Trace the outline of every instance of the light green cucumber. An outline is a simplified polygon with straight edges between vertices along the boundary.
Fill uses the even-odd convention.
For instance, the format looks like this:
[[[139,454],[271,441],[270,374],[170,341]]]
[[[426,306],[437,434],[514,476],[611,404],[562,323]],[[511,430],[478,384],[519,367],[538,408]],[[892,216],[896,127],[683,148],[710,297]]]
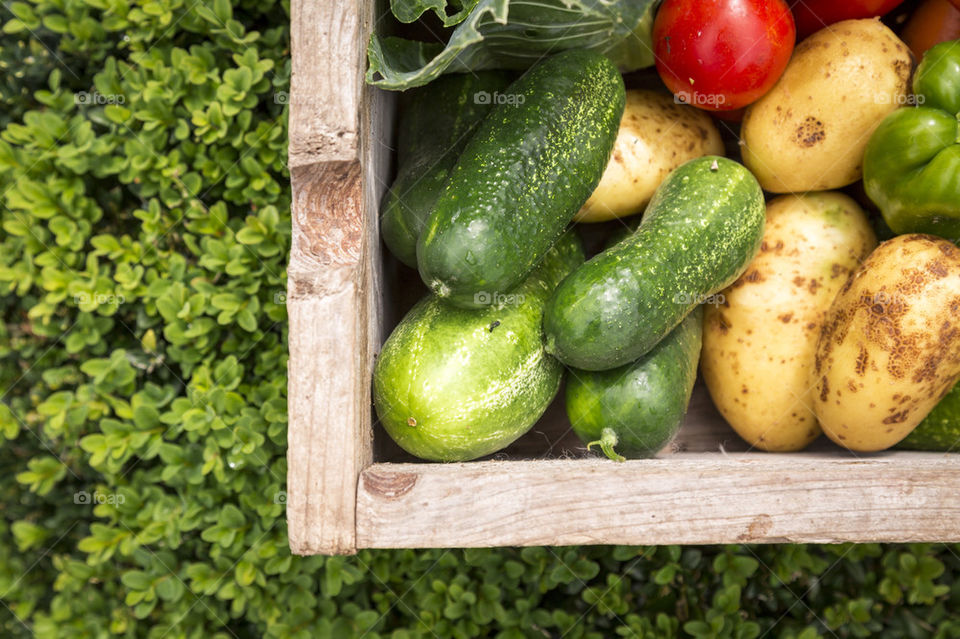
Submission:
[[[377,361],[374,376],[374,404],[384,429],[403,449],[423,459],[439,461],[464,461],[487,455],[505,447],[522,435],[537,421],[557,393],[564,367],[544,351],[541,328],[544,303],[559,281],[583,261],[583,250],[574,233],[568,233],[559,241],[533,273],[509,294],[491,298],[486,308],[469,310],[454,307],[432,294],[423,299],[404,317],[385,343]]]

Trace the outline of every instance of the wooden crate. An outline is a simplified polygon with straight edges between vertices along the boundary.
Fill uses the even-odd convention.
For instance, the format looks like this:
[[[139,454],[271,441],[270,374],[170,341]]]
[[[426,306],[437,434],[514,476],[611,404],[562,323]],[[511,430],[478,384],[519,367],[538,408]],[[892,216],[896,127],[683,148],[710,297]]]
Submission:
[[[749,451],[716,413],[700,387],[677,442],[658,459],[619,464],[585,454],[557,401],[532,431],[494,459],[456,464],[418,463],[398,449],[376,425],[371,403],[371,372],[380,344],[416,291],[416,275],[382,254],[377,227],[377,208],[390,176],[394,95],[364,86],[365,45],[376,20],[373,2],[294,0],[292,10],[293,63],[289,153],[293,194],[293,237],[288,275],[289,348],[288,525],[291,550],[298,554],[346,554],[361,548],[530,545],[889,541],[960,541],[960,456],[899,452],[857,456],[820,441],[805,453],[775,454]]]

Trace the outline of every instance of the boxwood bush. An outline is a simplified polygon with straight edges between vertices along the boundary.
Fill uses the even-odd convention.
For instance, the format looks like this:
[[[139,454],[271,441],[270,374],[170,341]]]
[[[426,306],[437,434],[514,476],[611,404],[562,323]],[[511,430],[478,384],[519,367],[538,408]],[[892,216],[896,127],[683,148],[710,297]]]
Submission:
[[[272,0],[30,0],[5,3],[0,48],[0,172],[2,233],[0,237],[0,474],[0,634],[4,637],[372,637],[676,637],[841,636],[960,637],[958,546],[600,547],[446,551],[366,551],[350,558],[293,558],[288,551],[284,515],[286,384],[285,262],[290,239],[288,175],[285,166],[289,6]]]

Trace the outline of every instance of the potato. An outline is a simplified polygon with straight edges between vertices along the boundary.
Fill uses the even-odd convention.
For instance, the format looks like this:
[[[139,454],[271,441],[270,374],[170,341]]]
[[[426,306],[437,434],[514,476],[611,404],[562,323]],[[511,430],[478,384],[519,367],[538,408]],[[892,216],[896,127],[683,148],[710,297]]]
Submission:
[[[912,65],[908,48],[878,19],[841,21],[810,36],[798,45],[783,75],[771,91],[747,109],[742,126],[743,159],[765,190],[778,193],[836,189],[861,179],[863,153],[869,137],[886,115],[906,102]]]
[[[574,220],[582,222],[599,222],[642,212],[662,180],[674,169],[689,160],[709,154],[724,155],[724,148],[719,133],[708,115],[693,107],[676,103],[672,96],[648,90],[631,90],[626,92],[626,105],[612,155],[600,182]]]
[[[706,308],[701,370],[716,407],[740,436],[754,447],[771,451],[801,450],[822,432],[813,414],[811,378],[820,329],[834,296],[875,246],[877,241],[865,214],[852,199],[840,193],[828,192],[775,198],[768,204],[766,225],[761,250],[740,279],[722,293],[718,304]]]
[[[960,378],[960,250],[947,240],[927,235],[901,235],[880,245],[851,278],[833,302],[819,340],[815,365],[817,385],[813,406],[825,433],[835,442],[854,451],[879,451],[894,445],[910,433]]]

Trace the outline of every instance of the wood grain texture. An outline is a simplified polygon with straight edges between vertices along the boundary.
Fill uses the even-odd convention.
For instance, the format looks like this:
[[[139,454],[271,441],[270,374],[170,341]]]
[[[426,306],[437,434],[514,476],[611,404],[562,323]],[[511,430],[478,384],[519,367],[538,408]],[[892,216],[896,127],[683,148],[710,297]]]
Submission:
[[[294,0],[291,4],[291,88],[289,96],[289,164],[291,168],[317,162],[357,159],[360,142],[360,109],[364,95],[363,75],[366,42],[372,21],[374,3],[363,0],[324,2],[309,0]]]
[[[291,550],[298,554],[355,552],[355,510],[356,482],[361,469],[372,462],[370,376],[373,357],[370,324],[377,311],[371,307],[372,265],[377,258],[365,212],[362,173],[359,162],[329,162],[292,169],[293,205],[293,237],[288,274],[287,310],[289,319],[287,516]]]
[[[678,453],[663,459],[618,463],[597,459],[441,464],[374,464],[362,472],[358,493],[357,537],[358,547],[464,547],[521,545],[629,544],[816,543],[883,541],[960,541],[960,505],[955,498],[960,481],[960,458],[950,455],[897,452],[858,458],[840,451],[829,453],[781,454],[759,453]]]
[[[289,321],[287,518],[291,550],[298,554],[335,554],[355,552],[355,510],[356,488],[360,471],[372,462],[371,378],[375,356],[381,344],[383,294],[377,210],[390,171],[393,98],[364,84],[366,42],[384,3],[355,0],[328,3],[296,0],[291,5],[292,61],[288,149],[292,192],[292,243],[288,274],[287,308]]]

